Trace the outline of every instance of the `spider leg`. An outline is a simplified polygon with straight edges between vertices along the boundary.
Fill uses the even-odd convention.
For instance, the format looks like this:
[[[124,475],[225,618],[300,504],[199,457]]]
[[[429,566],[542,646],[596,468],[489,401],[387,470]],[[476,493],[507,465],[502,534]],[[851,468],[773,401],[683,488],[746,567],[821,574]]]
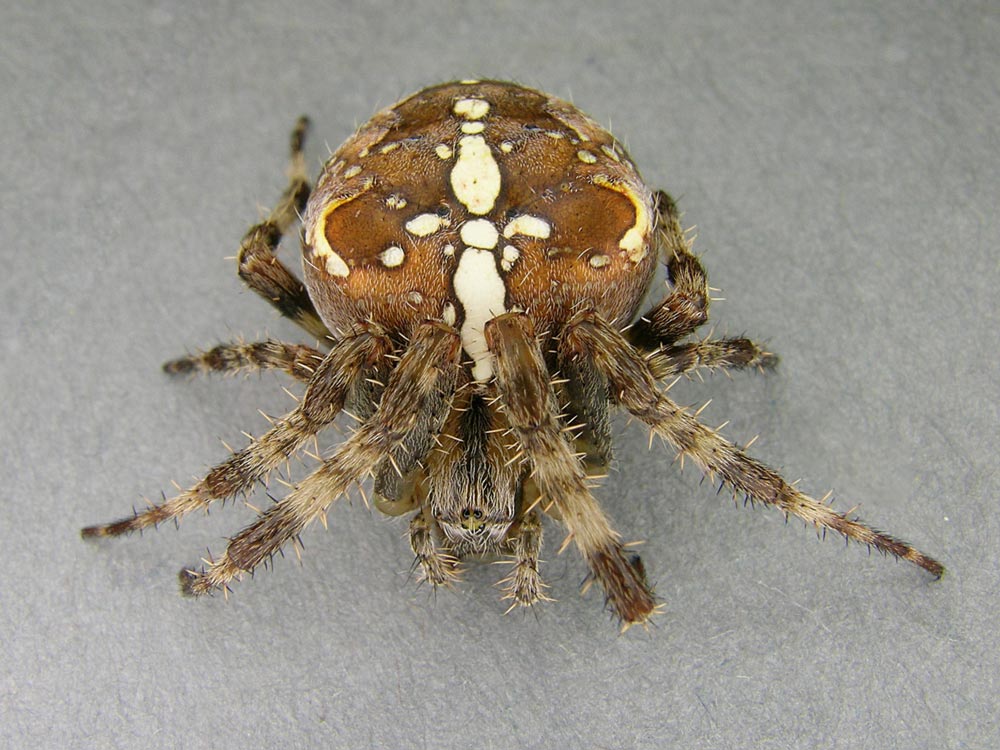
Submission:
[[[214,468],[199,482],[179,495],[114,523],[84,528],[81,533],[85,537],[117,536],[159,524],[170,519],[178,519],[194,510],[207,507],[215,500],[224,500],[249,489],[337,416],[353,384],[370,366],[372,362],[382,357],[389,348],[388,341],[381,336],[364,331],[338,342],[317,368],[299,405],[262,436]]]
[[[592,476],[606,474],[613,456],[609,409],[610,397],[607,379],[590,361],[583,358],[559,356],[558,360],[560,373],[564,382],[562,386],[568,399],[568,410],[572,416],[577,452],[584,454],[584,463],[588,474]]]
[[[276,206],[264,221],[252,227],[243,238],[237,257],[238,275],[250,288],[277,308],[281,314],[293,320],[310,333],[320,339],[330,338],[331,334],[320,318],[303,283],[277,258],[276,251],[283,235],[296,220],[305,206],[311,191],[303,151],[304,138],[309,124],[307,117],[300,117],[291,135],[291,164],[289,172],[289,183]]]
[[[496,386],[512,432],[518,440],[533,470],[532,477],[542,496],[542,503],[554,503],[573,540],[590,567],[594,576],[603,586],[610,606],[626,624],[646,621],[655,609],[654,598],[640,566],[630,559],[603,511],[589,490],[583,465],[574,452],[553,409],[554,393],[530,319],[523,313],[507,313],[491,320],[485,327],[486,343],[496,362]]]
[[[443,423],[451,407],[457,372],[453,370],[444,376],[452,379],[447,382],[443,381],[437,392],[431,395],[406,438],[383,459],[376,473],[374,482],[375,504],[380,511],[389,515],[399,515],[412,509],[420,501],[417,497],[419,479],[424,473],[423,460],[435,445]]]
[[[745,369],[749,368],[768,369],[775,367],[778,361],[777,356],[760,348],[756,343],[745,338],[719,339],[667,346],[654,351],[646,357],[649,369],[658,380],[692,371],[696,369]]]
[[[833,530],[848,538],[916,564],[939,578],[945,570],[941,564],[905,543],[835,511],[825,504],[803,494],[791,486],[774,471],[746,454],[714,431],[700,423],[682,408],[657,390],[654,376],[645,360],[618,331],[594,314],[585,314],[566,327],[563,337],[563,346],[583,357],[591,358],[607,376],[622,405],[666,440],[682,455],[690,457],[707,475],[720,477],[735,493],[743,494],[752,501],[775,506],[784,513],[796,515],[818,528]]]
[[[666,257],[666,267],[672,288],[669,294],[638,320],[628,331],[629,341],[643,349],[653,349],[660,345],[670,345],[692,332],[707,320],[710,300],[706,273],[698,258],[691,251],[691,242],[685,235],[680,223],[678,210],[672,198],[665,191],[657,191],[658,232],[659,244]]]
[[[518,606],[528,607],[540,600],[547,600],[544,591],[545,586],[538,572],[539,556],[543,539],[543,529],[539,514],[535,511],[529,511],[523,515],[508,541],[513,557],[513,569],[509,575],[501,581],[506,592],[502,599],[512,600],[511,609]]]
[[[317,469],[298,484],[288,495],[259,516],[257,520],[232,538],[225,553],[200,571],[182,570],[180,575],[183,592],[199,596],[226,585],[235,578],[250,571],[279,551],[285,543],[295,538],[336,499],[373,470],[380,458],[403,442],[429,401],[433,402],[440,387],[454,379],[452,372],[459,364],[460,341],[454,329],[441,323],[425,323],[419,328],[393,371],[376,412],[365,422]]]
[[[311,379],[317,367],[324,357],[323,353],[309,346],[286,343],[271,339],[250,343],[238,342],[219,345],[211,349],[166,362],[163,366],[164,371],[171,374],[208,373],[216,372],[223,373],[249,372],[270,369],[283,370],[297,380],[307,382]]]
[[[439,546],[434,537],[433,528],[433,520],[423,507],[412,517],[409,527],[409,535],[411,548],[416,558],[416,564],[420,569],[420,580],[427,580],[433,587],[452,584],[458,578],[458,560],[445,548]]]

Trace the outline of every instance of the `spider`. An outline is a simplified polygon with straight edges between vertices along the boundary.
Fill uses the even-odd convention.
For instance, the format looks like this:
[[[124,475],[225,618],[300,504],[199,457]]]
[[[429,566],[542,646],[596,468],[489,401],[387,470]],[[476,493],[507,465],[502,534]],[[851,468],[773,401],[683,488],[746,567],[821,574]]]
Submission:
[[[621,407],[733,493],[918,565],[938,577],[944,569],[936,560],[802,493],[670,399],[662,382],[701,368],[771,368],[777,358],[746,338],[684,341],[708,319],[709,286],[670,196],[649,190],[619,142],[570,103],[519,85],[497,81],[460,81],[427,88],[376,114],[331,156],[311,190],[302,151],[308,121],[301,117],[292,134],[290,182],[275,210],[243,238],[238,257],[238,275],[255,291],[324,344],[322,349],[270,340],[228,344],[166,363],[167,373],[281,370],[305,384],[305,395],[294,409],[184,492],[113,523],[82,529],[83,537],[116,536],[147,528],[248,492],[345,411],[359,426],[317,468],[230,540],[223,555],[179,574],[184,593],[200,596],[228,586],[290,544],[298,550],[298,535],[352,487],[373,477],[375,507],[389,515],[409,514],[409,538],[419,575],[435,587],[454,583],[463,557],[506,556],[512,568],[502,583],[512,608],[548,599],[539,571],[543,514],[562,522],[568,532],[563,547],[575,545],[623,626],[646,622],[659,607],[639,556],[625,544],[591,491],[613,457],[608,413]],[[304,284],[276,256],[280,239],[301,215]],[[636,316],[660,260],[667,266],[668,292],[646,314]]]

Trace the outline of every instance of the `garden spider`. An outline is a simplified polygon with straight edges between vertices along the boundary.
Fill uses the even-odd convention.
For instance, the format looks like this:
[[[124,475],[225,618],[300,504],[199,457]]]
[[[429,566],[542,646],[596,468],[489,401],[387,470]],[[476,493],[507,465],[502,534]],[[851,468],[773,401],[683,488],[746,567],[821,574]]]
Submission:
[[[250,287],[323,342],[327,351],[274,341],[229,344],[166,364],[168,373],[281,369],[307,385],[299,406],[184,492],[115,523],[83,529],[84,537],[115,536],[156,525],[249,491],[345,410],[360,422],[356,430],[310,474],[230,541],[224,554],[200,569],[180,572],[184,592],[200,595],[224,588],[281,550],[352,486],[373,475],[376,508],[390,515],[410,514],[409,536],[421,577],[437,587],[454,582],[462,557],[505,554],[513,567],[503,584],[513,607],[546,599],[538,568],[543,514],[559,519],[600,585],[611,609],[625,625],[645,622],[658,608],[638,555],[626,548],[590,489],[611,461],[610,408],[622,407],[730,491],[915,564],[940,577],[944,567],[919,551],[803,494],[668,398],[659,382],[699,368],[768,368],[776,358],[745,338],[683,342],[708,318],[707,278],[682,229],[674,201],[647,188],[622,147],[610,134],[565,101],[508,82],[464,81],[430,87],[375,115],[331,156],[311,191],[302,151],[307,122],[303,117],[293,132],[291,181],[275,211],[244,238],[238,257],[239,274]],[[276,258],[276,248],[301,211],[304,285]],[[670,292],[636,321],[637,308],[651,285],[658,259],[666,264]]]

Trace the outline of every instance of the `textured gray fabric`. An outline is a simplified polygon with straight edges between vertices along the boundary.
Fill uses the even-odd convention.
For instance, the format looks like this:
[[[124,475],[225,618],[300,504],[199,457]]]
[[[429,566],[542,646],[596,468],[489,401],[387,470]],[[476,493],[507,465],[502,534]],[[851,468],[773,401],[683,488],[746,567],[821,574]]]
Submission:
[[[0,586],[0,745],[54,747],[715,748],[986,748],[996,742],[998,643],[997,330],[1000,19],[995,2],[641,2],[367,3],[358,2],[130,3],[108,0],[75,7],[46,0],[0,7],[0,132],[4,223],[0,376],[3,582]],[[666,606],[651,628],[618,637],[595,591],[578,596],[585,566],[570,552],[556,556],[561,532],[550,524],[543,571],[558,602],[503,617],[495,566],[471,567],[461,588],[435,594],[412,585],[403,523],[378,516],[358,500],[332,509],[329,532],[309,529],[302,566],[286,559],[224,598],[190,602],[177,596],[175,574],[250,520],[250,510],[235,506],[138,538],[93,545],[78,539],[79,526],[109,519],[202,471],[264,423],[256,409],[275,414],[291,408],[279,378],[169,380],[158,368],[169,357],[242,334],[306,340],[239,284],[227,255],[284,185],[286,134],[301,111],[316,123],[307,154],[314,165],[378,107],[431,82],[469,76],[513,78],[574,100],[625,140],[648,180],[677,195],[720,297],[712,312],[717,334],[759,337],[784,358],[777,373],[679,383],[672,392],[685,404],[715,398],[703,417],[740,443],[761,432],[752,452],[819,496],[832,487],[838,505],[940,557],[950,569],[944,581],[816,534],[769,511],[736,509],[657,443],[649,451],[640,425],[617,422],[617,470],[598,494],[626,538],[645,538],[644,561]]]

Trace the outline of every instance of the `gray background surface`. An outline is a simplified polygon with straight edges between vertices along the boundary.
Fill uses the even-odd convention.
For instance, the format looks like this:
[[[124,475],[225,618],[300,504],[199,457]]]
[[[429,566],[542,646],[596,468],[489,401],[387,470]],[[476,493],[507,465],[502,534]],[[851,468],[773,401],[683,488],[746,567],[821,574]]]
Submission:
[[[59,747],[715,748],[752,747],[995,748],[998,642],[997,332],[1000,16],[996,2],[679,3],[337,3],[93,3],[76,7],[49,1],[4,4],[0,14],[2,192],[0,405],[2,409],[0,745]],[[737,509],[657,444],[649,452],[643,428],[620,421],[616,472],[598,494],[626,538],[645,538],[644,560],[667,606],[652,628],[618,636],[596,593],[577,595],[585,567],[571,552],[555,555],[562,533],[549,525],[545,573],[558,602],[504,617],[493,566],[471,567],[460,589],[433,594],[412,584],[403,523],[380,517],[358,501],[333,508],[329,532],[310,528],[302,565],[285,560],[225,598],[189,602],[177,596],[175,575],[253,517],[242,505],[137,538],[93,546],[77,538],[79,526],[112,518],[201,472],[265,423],[256,409],[277,415],[292,407],[278,376],[170,381],[158,369],[166,358],[242,334],[306,340],[238,283],[231,260],[243,232],[281,192],[288,129],[301,111],[315,119],[308,155],[313,166],[375,110],[430,82],[470,76],[513,78],[572,99],[624,139],[648,180],[678,195],[710,274],[726,299],[712,307],[717,334],[758,336],[784,357],[777,373],[681,382],[673,392],[686,404],[715,399],[703,417],[740,443],[761,432],[753,452],[818,496],[833,488],[837,506],[908,539],[949,565],[945,580],[816,535],[771,511]]]

